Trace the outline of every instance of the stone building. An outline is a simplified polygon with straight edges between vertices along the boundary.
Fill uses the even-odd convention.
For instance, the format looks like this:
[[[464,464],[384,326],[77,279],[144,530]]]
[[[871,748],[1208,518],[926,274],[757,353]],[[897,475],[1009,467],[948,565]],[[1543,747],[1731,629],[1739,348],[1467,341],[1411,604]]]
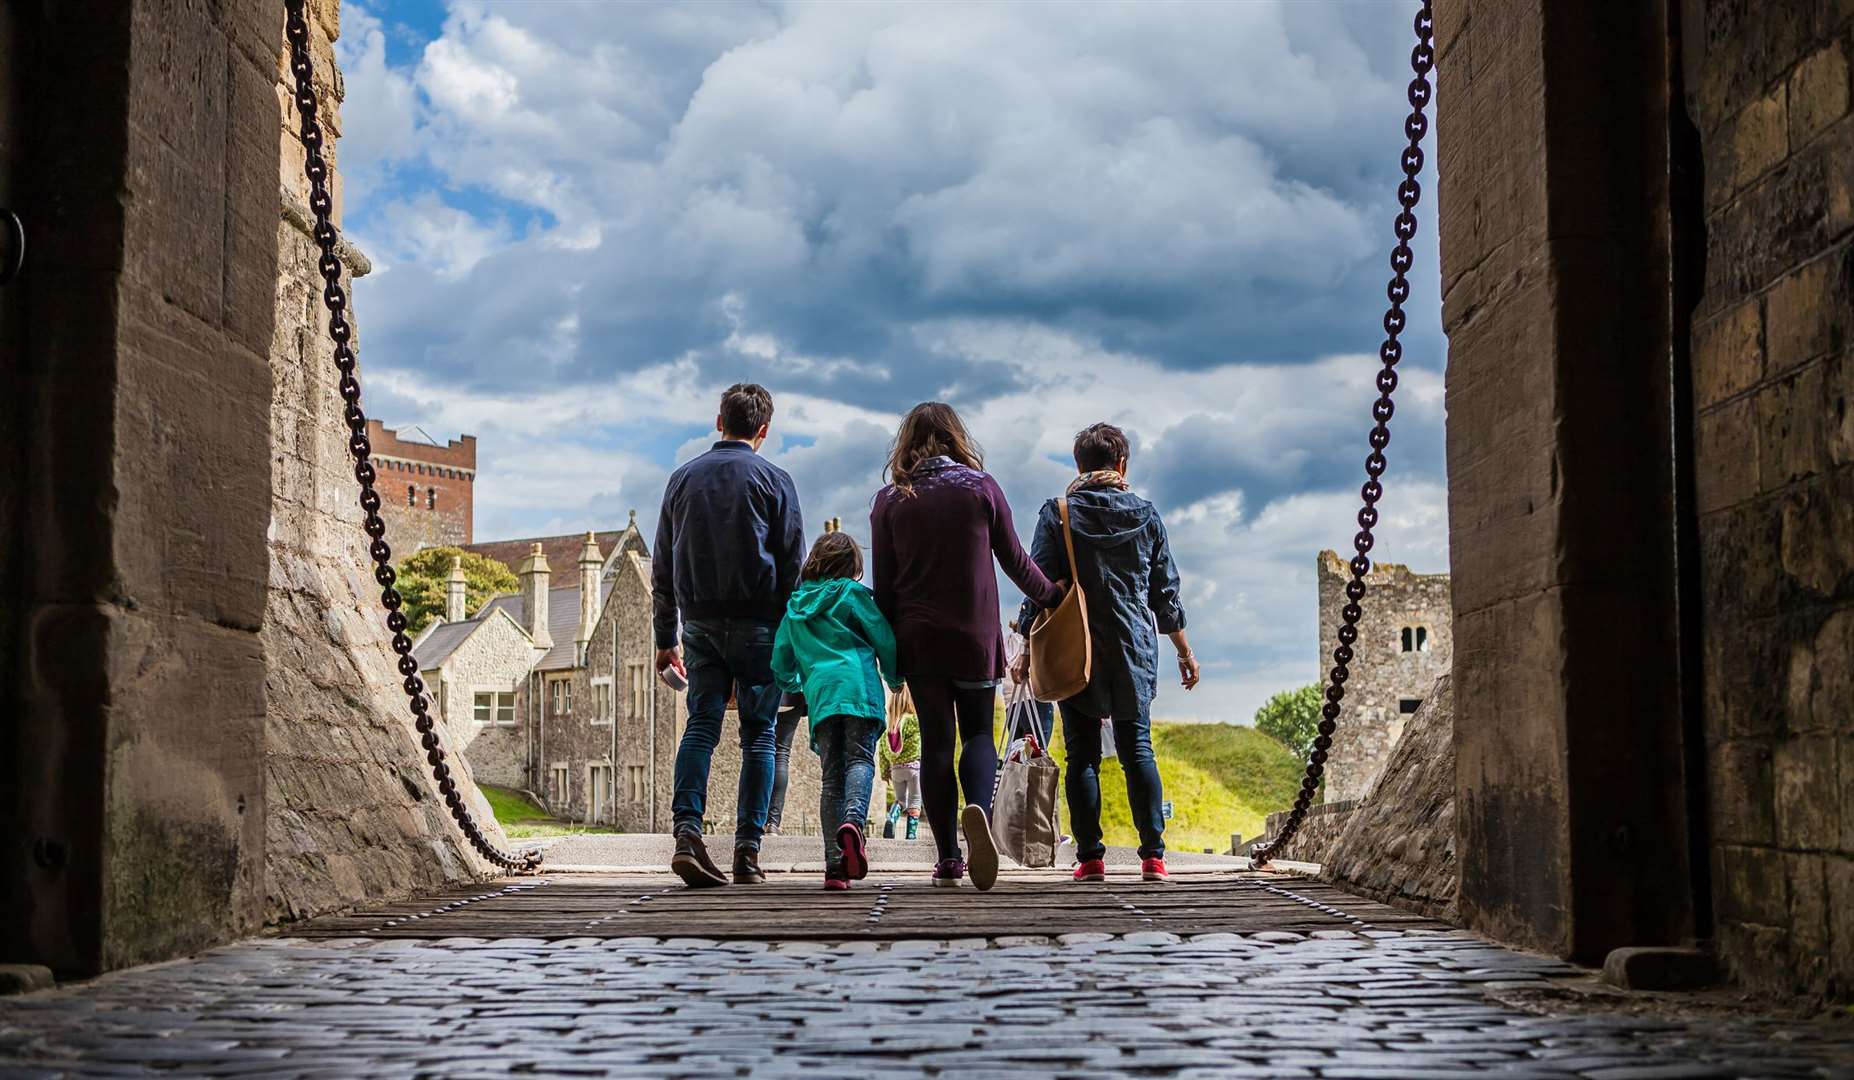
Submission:
[[[473,489],[476,472],[476,437],[467,434],[441,445],[384,427],[378,420],[368,420],[367,432],[379,478],[378,485],[382,498],[381,514],[387,523],[396,551],[407,554],[424,547],[469,545],[473,538]]]
[[[1452,657],[1450,591],[1448,574],[1414,574],[1403,564],[1376,564],[1366,579],[1367,591],[1344,703],[1325,770],[1325,800],[1331,804],[1361,799],[1369,792],[1409,720],[1429,694],[1438,677],[1449,673]],[[1326,550],[1316,558],[1320,637],[1319,668],[1323,682],[1331,666],[1350,570],[1334,551]]]

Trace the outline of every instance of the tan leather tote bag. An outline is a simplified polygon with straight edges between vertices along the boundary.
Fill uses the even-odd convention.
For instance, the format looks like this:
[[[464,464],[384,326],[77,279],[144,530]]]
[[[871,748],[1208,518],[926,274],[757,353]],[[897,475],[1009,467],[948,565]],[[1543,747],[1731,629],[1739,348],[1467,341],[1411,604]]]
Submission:
[[[1071,586],[1058,606],[1039,615],[1027,634],[1027,646],[1030,651],[1030,684],[1035,697],[1044,701],[1058,701],[1078,695],[1088,686],[1091,675],[1091,640],[1084,595],[1079,583],[1070,519],[1068,499],[1066,494],[1058,503],[1070,573]]]

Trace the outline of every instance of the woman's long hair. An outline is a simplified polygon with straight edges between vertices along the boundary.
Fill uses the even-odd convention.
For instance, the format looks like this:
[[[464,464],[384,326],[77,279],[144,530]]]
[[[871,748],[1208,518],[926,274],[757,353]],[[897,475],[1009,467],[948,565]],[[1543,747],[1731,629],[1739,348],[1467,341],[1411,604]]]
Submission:
[[[888,482],[904,495],[912,496],[916,472],[922,462],[937,456],[944,456],[974,469],[983,469],[982,452],[952,407],[944,402],[923,402],[912,409],[902,421],[892,445],[885,472]]]

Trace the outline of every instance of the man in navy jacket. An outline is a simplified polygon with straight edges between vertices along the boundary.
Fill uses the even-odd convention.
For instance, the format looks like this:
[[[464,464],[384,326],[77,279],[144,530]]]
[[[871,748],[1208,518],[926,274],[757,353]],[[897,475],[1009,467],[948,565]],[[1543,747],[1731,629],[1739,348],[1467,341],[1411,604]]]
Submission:
[[[722,437],[710,450],[677,469],[667,482],[653,554],[653,612],[658,671],[673,668],[687,679],[688,722],[675,759],[672,808],[676,846],[671,868],[691,887],[725,885],[728,879],[708,855],[702,838],[710,765],[730,695],[737,703],[742,760],[737,806],[733,876],[737,885],[763,882],[758,853],[766,822],[774,772],[775,723],[781,692],[770,669],[774,633],[797,581],[804,554],[804,536],[797,493],[789,474],[759,455],[773,411],[771,394],[758,384],[736,384],[723,394],[716,426]]]

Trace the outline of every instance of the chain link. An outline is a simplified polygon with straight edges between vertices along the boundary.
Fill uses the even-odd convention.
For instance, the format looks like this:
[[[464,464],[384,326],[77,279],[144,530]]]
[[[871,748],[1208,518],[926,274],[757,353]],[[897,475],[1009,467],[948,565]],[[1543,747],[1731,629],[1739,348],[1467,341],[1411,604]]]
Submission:
[[[359,503],[365,514],[364,528],[371,541],[368,553],[375,564],[374,577],[383,590],[380,599],[409,706],[431,771],[450,814],[472,846],[488,861],[508,870],[532,870],[540,861],[539,852],[508,853],[489,842],[469,810],[446,761],[412,647],[391,558],[371,456],[350,325],[346,317],[347,297],[341,282],[342,266],[336,250],[340,234],[333,222],[329,170],[323,154],[324,135],[319,120],[304,0],[285,0],[287,36],[295,85],[295,104],[301,119],[300,137],[306,152],[304,173],[310,185],[309,208],[314,218],[312,236],[321,253],[317,268],[325,283],[322,295],[328,314],[328,335],[334,344],[333,360],[340,373],[339,392],[345,404],[343,418],[349,430],[348,448],[360,488]]]
[[[1366,591],[1365,578],[1372,566],[1368,554],[1374,545],[1373,530],[1380,520],[1376,505],[1384,494],[1380,479],[1388,464],[1383,452],[1390,442],[1388,423],[1394,411],[1392,395],[1399,382],[1395,368],[1404,355],[1399,337],[1407,323],[1403,305],[1411,295],[1407,274],[1415,262],[1410,242],[1418,233],[1414,209],[1422,197],[1418,178],[1425,161],[1422,143],[1429,126],[1425,110],[1433,98],[1429,75],[1434,65],[1432,4],[1424,0],[1413,22],[1417,41],[1409,58],[1414,77],[1408,84],[1407,97],[1411,109],[1403,128],[1409,143],[1401,153],[1400,165],[1404,178],[1395,191],[1400,208],[1392,227],[1397,240],[1389,261],[1394,274],[1386,288],[1390,304],[1381,323],[1386,336],[1378,354],[1383,365],[1375,381],[1380,394],[1371,408],[1374,425],[1367,436],[1371,451],[1364,461],[1368,479],[1361,488],[1362,506],[1356,518],[1359,529],[1354,538],[1355,555],[1350,562],[1351,579],[1346,586],[1347,604],[1343,607],[1322,714],[1299,793],[1286,822],[1274,840],[1252,849],[1253,865],[1263,866],[1293,838],[1304,820],[1320,782],[1341,711]]]

